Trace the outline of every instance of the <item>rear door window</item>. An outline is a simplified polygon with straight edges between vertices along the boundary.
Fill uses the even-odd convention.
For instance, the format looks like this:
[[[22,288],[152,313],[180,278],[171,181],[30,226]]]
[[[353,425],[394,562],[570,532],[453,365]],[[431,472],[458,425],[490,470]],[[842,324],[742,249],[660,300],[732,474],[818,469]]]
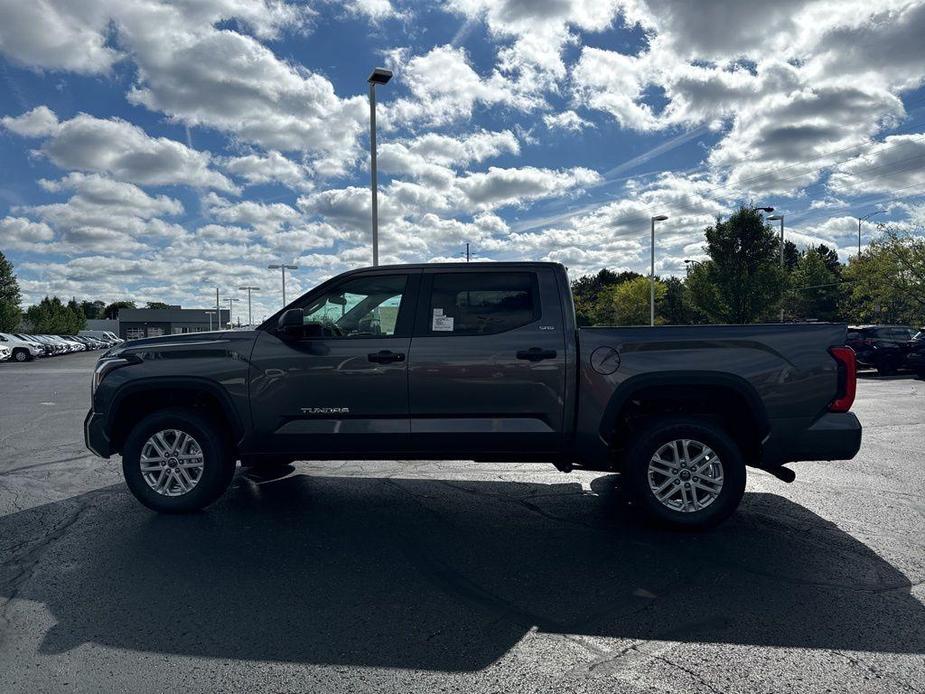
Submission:
[[[428,313],[421,334],[438,335],[490,335],[508,331],[528,324],[538,319],[540,315],[536,275],[529,272],[462,272],[433,274]]]

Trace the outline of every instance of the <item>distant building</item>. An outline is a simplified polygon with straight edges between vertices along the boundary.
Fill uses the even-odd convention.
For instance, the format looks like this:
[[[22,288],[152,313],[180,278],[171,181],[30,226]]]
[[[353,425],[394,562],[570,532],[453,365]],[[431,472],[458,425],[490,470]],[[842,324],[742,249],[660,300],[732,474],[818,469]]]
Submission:
[[[215,309],[185,309],[172,307],[164,309],[120,309],[118,316],[118,335],[125,340],[164,335],[201,332],[226,328],[230,319],[230,312],[226,309],[220,310],[220,315],[216,321]]]
[[[84,329],[89,330],[106,331],[111,332],[116,335],[119,335],[119,321],[114,319],[88,319]]]

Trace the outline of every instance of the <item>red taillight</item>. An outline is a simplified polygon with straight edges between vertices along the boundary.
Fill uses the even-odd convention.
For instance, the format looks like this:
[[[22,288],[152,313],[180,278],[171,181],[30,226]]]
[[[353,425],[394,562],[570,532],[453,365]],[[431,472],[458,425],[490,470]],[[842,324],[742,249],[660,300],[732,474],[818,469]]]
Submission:
[[[836,398],[830,404],[828,409],[833,412],[845,412],[849,411],[855,399],[857,378],[856,369],[856,359],[854,350],[846,346],[829,348],[829,351],[838,364],[838,382]]]

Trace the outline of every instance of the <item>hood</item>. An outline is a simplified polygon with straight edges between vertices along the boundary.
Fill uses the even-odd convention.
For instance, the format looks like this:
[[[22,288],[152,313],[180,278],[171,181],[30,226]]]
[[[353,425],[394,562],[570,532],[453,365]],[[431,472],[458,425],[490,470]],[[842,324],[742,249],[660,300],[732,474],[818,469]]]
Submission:
[[[244,343],[252,343],[257,333],[253,330],[225,330],[221,331],[208,331],[192,333],[174,334],[130,340],[109,349],[104,356],[118,356],[124,354],[136,354],[142,357],[146,354],[157,353],[219,350],[226,351]]]

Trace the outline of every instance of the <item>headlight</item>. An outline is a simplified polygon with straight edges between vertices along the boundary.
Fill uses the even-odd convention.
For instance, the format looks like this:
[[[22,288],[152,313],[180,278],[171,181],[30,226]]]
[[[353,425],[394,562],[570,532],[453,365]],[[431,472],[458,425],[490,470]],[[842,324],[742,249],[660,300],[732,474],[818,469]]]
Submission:
[[[125,357],[101,358],[98,362],[93,373],[91,387],[91,398],[106,375],[121,367],[140,362],[140,358],[130,355]]]

